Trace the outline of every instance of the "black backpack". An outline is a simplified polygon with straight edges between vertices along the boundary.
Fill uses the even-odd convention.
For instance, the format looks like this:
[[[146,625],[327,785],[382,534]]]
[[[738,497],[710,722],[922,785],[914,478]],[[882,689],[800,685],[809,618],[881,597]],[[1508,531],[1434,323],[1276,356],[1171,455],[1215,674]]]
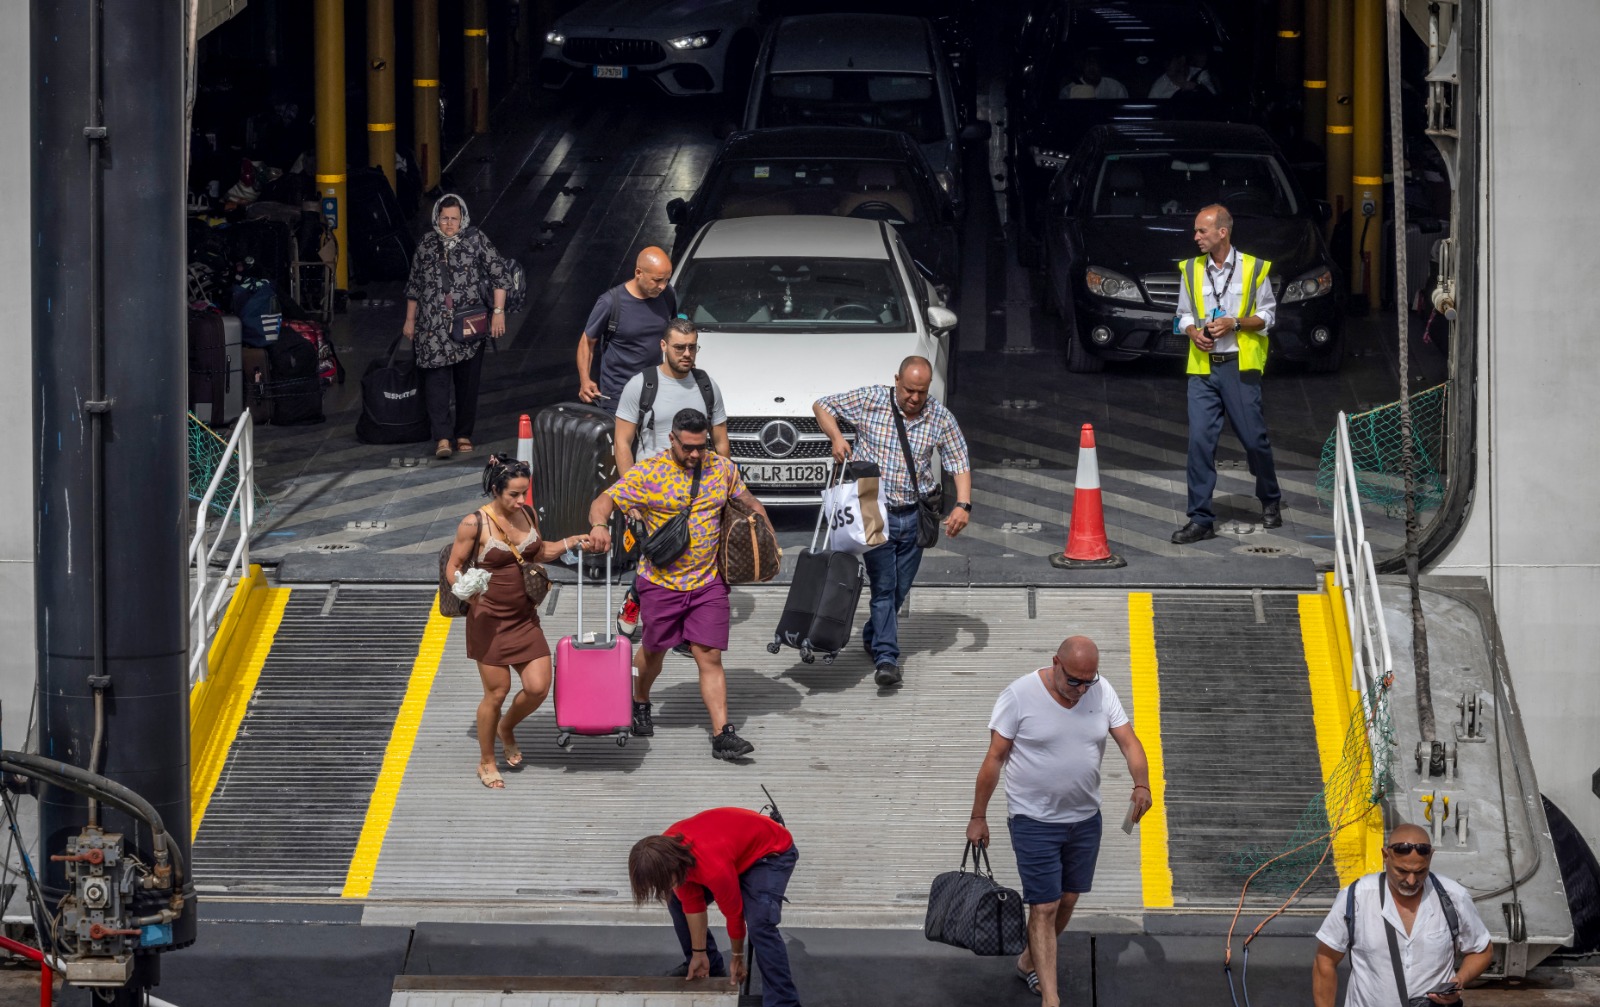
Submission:
[[[1459,917],[1452,900],[1436,876],[1430,870],[1428,877],[1439,899],[1451,936],[1453,946],[1459,946]],[[1356,911],[1355,892],[1359,879],[1348,886],[1344,914],[1347,930],[1347,953],[1353,948],[1355,933],[1355,915]],[[1380,885],[1386,884],[1384,872],[1377,875]]]
[[[640,392],[639,415],[633,446],[636,454],[642,439],[646,427],[653,431],[655,427],[654,403],[658,395],[660,383],[660,367],[652,367],[642,373],[643,384]],[[698,368],[693,368],[691,372],[704,400],[707,422],[711,424],[714,413],[715,394],[708,373]]]

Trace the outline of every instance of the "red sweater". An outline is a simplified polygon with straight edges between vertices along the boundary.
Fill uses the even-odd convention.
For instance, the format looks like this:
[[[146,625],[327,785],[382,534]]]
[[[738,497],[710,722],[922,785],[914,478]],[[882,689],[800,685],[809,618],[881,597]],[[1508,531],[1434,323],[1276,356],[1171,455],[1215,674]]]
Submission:
[[[673,890],[686,914],[701,913],[708,909],[704,890],[708,890],[725,917],[729,938],[742,941],[746,933],[739,876],[762,857],[787,851],[794,845],[788,830],[765,816],[746,809],[729,807],[708,810],[677,823],[665,830],[664,835],[681,837],[688,845],[697,861],[682,885]]]

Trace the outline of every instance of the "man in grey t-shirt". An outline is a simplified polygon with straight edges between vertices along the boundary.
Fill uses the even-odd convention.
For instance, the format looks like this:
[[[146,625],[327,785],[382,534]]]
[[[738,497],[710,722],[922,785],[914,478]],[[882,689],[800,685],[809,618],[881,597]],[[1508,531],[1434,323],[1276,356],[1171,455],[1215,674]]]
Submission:
[[[1135,783],[1132,795],[1135,822],[1153,805],[1146,754],[1113,688],[1098,675],[1098,648],[1087,636],[1066,638],[1047,667],[1017,679],[1000,694],[990,720],[991,742],[977,778],[973,808],[966,835],[970,843],[988,845],[987,805],[1004,772],[1010,836],[1023,886],[1023,900],[1029,905],[1028,948],[1017,960],[1018,977],[1041,996],[1044,1007],[1059,1007],[1056,947],[1080,894],[1090,890],[1100,842],[1100,768],[1107,736],[1117,742]]]
[[[614,435],[616,460],[619,478],[637,462],[667,449],[673,417],[682,409],[691,408],[706,414],[712,426],[710,437],[713,449],[725,458],[731,456],[724,399],[718,385],[702,370],[697,377],[695,366],[698,349],[698,328],[688,319],[672,319],[660,343],[662,361],[655,371],[657,388],[654,402],[646,409],[641,409],[641,400],[649,370],[634,375],[623,388],[618,399]],[[712,399],[708,405],[700,380],[703,376]]]

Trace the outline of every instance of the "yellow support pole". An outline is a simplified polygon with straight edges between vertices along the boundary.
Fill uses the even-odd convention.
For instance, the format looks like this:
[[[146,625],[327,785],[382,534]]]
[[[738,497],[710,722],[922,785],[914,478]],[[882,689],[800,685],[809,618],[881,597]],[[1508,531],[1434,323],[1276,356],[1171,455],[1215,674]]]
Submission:
[[[368,164],[379,167],[384,173],[393,189],[398,190],[396,175],[396,129],[394,0],[367,0],[367,142]]]
[[[336,289],[349,289],[348,224],[344,45],[345,41],[343,0],[315,0],[314,15],[316,133],[316,183],[323,212],[332,222],[338,250],[335,272]]]
[[[1383,219],[1383,154],[1385,97],[1384,0],[1354,0],[1353,104],[1354,108],[1351,191],[1355,209],[1351,271],[1353,289],[1365,297],[1369,309],[1378,306],[1377,291],[1381,289]]]
[[[1326,169],[1327,199],[1333,206],[1332,225],[1336,225],[1351,207],[1351,156],[1353,129],[1352,81],[1353,67],[1352,0],[1327,0],[1327,71],[1328,85],[1325,91],[1326,126]]]
[[[1302,76],[1302,0],[1278,0],[1276,60],[1276,74],[1279,85],[1287,89],[1299,86]]]
[[[424,191],[432,191],[439,186],[442,168],[440,105],[438,0],[413,0],[414,71],[413,86],[413,124],[419,170],[422,178]]]
[[[467,124],[474,134],[486,134],[489,130],[489,121],[487,11],[486,0],[467,0],[464,10],[464,59],[466,79],[465,87]]]
[[[1305,0],[1303,15],[1304,34],[1303,39],[1303,135],[1306,140],[1326,150],[1326,94],[1328,83],[1327,0]]]

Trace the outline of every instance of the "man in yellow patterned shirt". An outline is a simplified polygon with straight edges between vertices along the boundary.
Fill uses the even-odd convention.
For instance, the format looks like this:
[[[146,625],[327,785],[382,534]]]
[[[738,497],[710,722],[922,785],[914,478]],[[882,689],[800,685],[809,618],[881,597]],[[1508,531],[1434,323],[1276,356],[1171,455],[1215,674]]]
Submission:
[[[633,734],[646,737],[654,734],[650,688],[662,671],[665,652],[686,641],[698,667],[701,694],[711,720],[713,758],[731,761],[750,754],[755,747],[737,735],[727,716],[725,673],[721,656],[729,641],[729,591],[717,563],[722,511],[730,499],[738,497],[765,517],[765,508],[747,489],[734,463],[710,450],[709,419],[700,411],[688,407],[674,415],[669,450],[638,463],[596,499],[590,509],[592,547],[599,551],[609,549],[608,519],[617,507],[641,512],[650,535],[688,507],[688,547],[670,563],[659,568],[642,554],[636,585],[645,634],[636,661]]]

